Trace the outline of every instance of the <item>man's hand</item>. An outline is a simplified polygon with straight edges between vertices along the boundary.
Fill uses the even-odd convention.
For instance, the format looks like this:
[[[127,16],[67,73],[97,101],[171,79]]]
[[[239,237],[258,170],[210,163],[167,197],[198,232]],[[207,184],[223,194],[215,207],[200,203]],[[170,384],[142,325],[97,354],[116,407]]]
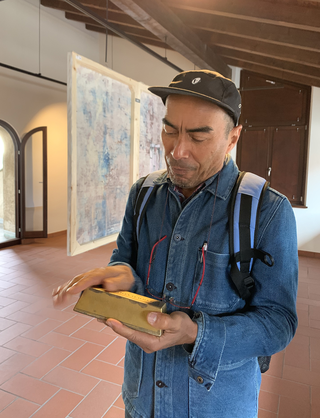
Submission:
[[[155,336],[134,330],[113,319],[107,319],[106,324],[115,332],[141,347],[146,353],[150,353],[176,345],[187,344],[193,344],[196,340],[198,328],[197,324],[191,320],[187,314],[179,311],[177,311],[170,314],[154,313],[156,312],[149,313],[147,318],[149,323],[156,328],[161,329],[164,331],[161,337]]]
[[[123,291],[130,290],[134,283],[134,278],[130,267],[123,265],[114,265],[116,266],[103,267],[94,269],[82,274],[78,275],[68,282],[54,290],[52,293],[54,307],[57,306],[69,300],[71,296],[79,293],[89,287],[97,285],[101,285],[108,291]]]

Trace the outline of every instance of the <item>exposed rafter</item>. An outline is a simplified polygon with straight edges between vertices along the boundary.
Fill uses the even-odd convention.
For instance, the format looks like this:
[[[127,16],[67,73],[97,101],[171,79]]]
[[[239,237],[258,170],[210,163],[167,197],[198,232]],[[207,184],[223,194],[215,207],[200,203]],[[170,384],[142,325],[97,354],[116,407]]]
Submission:
[[[207,44],[202,42],[170,9],[169,7],[157,0],[112,0],[113,3],[168,45],[188,59],[196,65],[200,67],[215,70],[230,78],[231,70],[225,63]]]
[[[102,17],[108,15],[109,23],[115,25],[135,42],[177,50],[197,66],[205,68],[213,68],[222,73],[224,69],[231,74],[228,65],[234,65],[248,70],[294,82],[320,87],[320,0],[169,0],[109,0],[107,14],[106,9],[107,0],[81,0],[81,4]],[[65,17],[85,23],[87,29],[105,33],[105,27],[95,20],[91,20],[80,11],[73,8],[63,0],[41,0],[42,5],[62,10],[67,13]]]

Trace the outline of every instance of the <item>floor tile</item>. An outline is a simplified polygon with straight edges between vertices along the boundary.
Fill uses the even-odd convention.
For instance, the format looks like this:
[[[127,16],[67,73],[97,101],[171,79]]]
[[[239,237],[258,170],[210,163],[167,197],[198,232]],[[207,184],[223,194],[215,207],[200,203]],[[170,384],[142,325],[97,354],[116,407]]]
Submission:
[[[82,315],[80,316],[77,315],[68,320],[58,327],[56,328],[55,332],[61,333],[66,335],[70,335],[76,332],[77,331],[89,322],[90,322],[91,318],[90,317],[86,317]]]
[[[23,309],[24,308],[28,307],[30,305],[26,302],[16,301],[5,307],[0,309],[0,317],[4,318],[7,317],[12,314]]]
[[[71,352],[54,347],[34,361],[22,370],[22,373],[40,379],[58,365],[71,354],[69,353]]]
[[[76,393],[83,395],[87,395],[100,381],[94,377],[69,369],[59,366],[57,366],[43,378],[43,380],[54,385]]]
[[[125,411],[114,406],[112,406],[104,416],[103,418],[125,418]]]
[[[61,418],[69,416],[69,413],[82,401],[83,397],[81,395],[67,391],[62,389],[56,394],[43,406],[31,417],[34,418]],[[89,414],[88,418],[91,416]]]
[[[310,370],[310,350],[308,345],[307,345],[292,343],[286,348],[285,359],[285,365],[290,366],[301,368],[308,370]]]
[[[23,369],[28,365],[34,360],[34,357],[23,354],[16,354],[0,364],[0,385],[5,382],[11,378]]]
[[[307,385],[314,386],[320,386],[320,375],[317,373],[307,370],[300,368],[289,366],[285,366],[283,375],[284,379],[286,379],[297,382],[303,383]]]
[[[265,410],[259,409],[258,418],[278,418],[278,414],[270,412],[271,411],[267,411]]]
[[[58,392],[59,388],[43,381],[24,375],[19,373],[8,381],[1,385],[1,389],[25,399],[36,403],[40,405],[47,401],[49,399],[57,392]]]
[[[17,353],[13,350],[2,347],[0,347],[0,363],[1,363],[16,354]]]
[[[8,319],[2,318],[0,318],[0,332],[16,324],[17,323],[13,321]]]
[[[37,325],[45,320],[47,318],[43,317],[39,316],[40,315],[29,314],[25,312],[18,311],[13,314],[8,316],[7,319],[10,320],[30,325],[34,326]]]
[[[16,398],[15,396],[0,389],[0,411],[1,411],[13,402]]]
[[[77,349],[85,343],[85,341],[77,339],[73,337],[67,336],[54,332],[50,332],[40,339],[39,341],[49,345],[53,346],[73,352],[73,351]]]
[[[126,339],[119,337],[118,336],[97,358],[97,360],[99,360],[116,365],[121,361],[125,354]]]
[[[39,405],[24,399],[18,398],[8,406],[1,412],[0,413],[0,418],[13,418],[17,417],[22,418],[29,418],[39,407]]]
[[[10,341],[9,343],[5,344],[5,347],[16,351],[22,353],[27,354],[34,357],[39,357],[51,348],[50,345],[42,343],[42,342],[35,341],[22,337],[17,337]]]
[[[102,345],[106,347],[113,341],[117,338],[117,335],[114,333],[111,335],[82,328],[73,334],[73,337],[94,343]]]
[[[106,412],[119,396],[121,391],[120,387],[111,383],[105,382],[100,382],[90,393],[83,401],[70,415],[70,417],[75,418],[82,418],[86,417],[95,418],[101,418],[105,412]]]
[[[61,364],[61,366],[72,369],[76,371],[80,371],[86,366],[94,359],[104,350],[103,346],[95,344],[90,343],[86,343],[75,351],[65,360]]]
[[[310,418],[311,411],[311,407],[309,402],[285,397],[281,397],[280,402],[278,418]]]
[[[119,407],[117,408],[125,409],[125,406],[123,401],[122,396],[119,396],[118,398],[113,405],[114,406]]]
[[[118,384],[118,385],[122,385],[123,381],[123,368],[116,366],[97,360],[93,360],[90,364],[83,369],[82,372],[91,376],[93,376],[106,381]]]
[[[278,377],[269,376],[265,374],[263,377],[261,385],[261,390],[262,390],[283,396],[292,399],[296,399],[303,402],[310,402],[310,390],[308,385],[295,382],[284,379],[276,378]]]

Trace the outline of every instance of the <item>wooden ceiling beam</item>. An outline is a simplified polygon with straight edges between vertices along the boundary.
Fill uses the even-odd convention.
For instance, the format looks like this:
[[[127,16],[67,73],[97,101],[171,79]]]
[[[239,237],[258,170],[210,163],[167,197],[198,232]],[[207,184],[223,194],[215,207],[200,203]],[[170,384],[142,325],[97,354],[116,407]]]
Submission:
[[[202,0],[164,0],[171,8],[176,9],[188,10],[194,12],[199,12],[243,20],[276,25],[284,27],[290,27],[300,29],[312,29],[320,32],[320,8],[309,4],[308,7],[300,5],[292,4],[291,5],[283,3],[272,4],[268,1],[258,0]]]
[[[140,26],[133,20],[134,24],[124,22],[114,21],[108,18],[108,22],[117,24],[117,26],[127,33],[129,29],[134,31],[135,30],[142,31],[141,35],[145,34],[145,36],[153,36],[150,32],[146,31],[142,26]],[[95,20],[81,14],[78,14],[66,12],[65,15],[66,19],[75,21],[95,26],[100,27],[104,27],[98,24]],[[154,36],[154,40],[158,40],[158,38]]]
[[[130,35],[138,42],[141,42],[148,45],[151,45],[163,48],[170,49],[167,45],[162,42],[157,38],[153,38],[147,37],[137,33],[131,30],[134,28],[129,28],[127,32]],[[92,31],[104,34],[106,33],[106,29],[100,26],[96,26],[88,24],[86,24],[86,29]],[[108,35],[120,37],[111,31],[108,31]]]
[[[75,12],[77,9],[67,3],[63,0],[41,0],[41,5],[51,8],[66,11]],[[106,0],[99,1],[95,0],[84,0],[80,3],[87,7],[89,7],[97,13],[99,10],[104,12],[104,17],[106,14]],[[108,11],[124,15],[125,13],[112,3],[110,1],[108,4]]]
[[[119,24],[127,25],[133,27],[140,28],[147,33],[144,27],[140,25],[133,19],[129,16],[122,12],[120,15],[117,11],[112,9],[108,9],[108,21],[112,23]],[[74,15],[78,15],[83,16],[83,14],[75,8],[67,3],[63,1],[53,0],[41,0],[41,4],[48,7],[61,10]],[[97,14],[102,18],[106,19],[106,10],[96,9],[95,12]]]
[[[231,48],[225,48],[217,47],[216,49],[218,53],[226,59],[230,58],[247,61],[248,62],[253,62],[259,65],[264,65],[268,67],[278,68],[278,69],[302,76],[305,75],[309,77],[318,78],[320,79],[320,66],[316,67],[287,61],[279,58],[275,58],[267,57],[255,54],[250,52],[238,51],[234,50]]]
[[[311,51],[291,46],[285,46],[264,42],[260,40],[253,40],[239,36],[217,33],[211,33],[209,37],[207,31],[197,30],[197,34],[208,42],[213,48],[218,47],[224,47],[240,51],[251,52],[268,57],[275,58],[281,58],[288,61],[315,66],[320,66],[320,51]]]
[[[151,32],[164,42],[171,46],[171,47],[200,68],[205,68],[215,70],[228,77],[231,77],[231,70],[219,56],[209,47],[204,43],[171,11],[169,7],[158,0],[112,0],[113,3]]]
[[[277,26],[275,25],[263,24],[250,21],[241,21],[237,19],[219,16],[203,13],[196,13],[186,10],[177,10],[177,14],[184,23],[191,28],[207,30],[208,32],[223,33],[238,36],[245,38],[284,45],[302,47],[309,50],[320,51],[320,32],[316,32],[291,28]]]
[[[256,64],[256,63],[243,60],[239,60],[234,58],[229,58],[225,60],[229,63],[228,64],[248,70],[271,77],[278,78],[285,80],[290,81],[297,83],[311,86],[320,87],[320,78],[311,77],[304,75],[302,76],[285,71],[278,68],[269,67],[262,65]]]

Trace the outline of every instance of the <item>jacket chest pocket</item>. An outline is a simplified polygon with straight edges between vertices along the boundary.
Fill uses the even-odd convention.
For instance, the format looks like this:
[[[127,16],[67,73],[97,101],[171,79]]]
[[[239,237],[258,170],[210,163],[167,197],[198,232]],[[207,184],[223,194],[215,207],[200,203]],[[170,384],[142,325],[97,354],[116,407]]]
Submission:
[[[230,268],[229,264],[230,254],[220,254],[207,251],[204,262],[201,255],[201,251],[199,249],[197,265],[195,271],[195,275],[193,283],[193,292],[196,293],[202,276],[203,274],[203,281],[198,293],[195,303],[195,309],[206,310],[209,314],[211,310],[213,314],[221,313],[234,310],[240,299],[233,287],[229,274]]]

